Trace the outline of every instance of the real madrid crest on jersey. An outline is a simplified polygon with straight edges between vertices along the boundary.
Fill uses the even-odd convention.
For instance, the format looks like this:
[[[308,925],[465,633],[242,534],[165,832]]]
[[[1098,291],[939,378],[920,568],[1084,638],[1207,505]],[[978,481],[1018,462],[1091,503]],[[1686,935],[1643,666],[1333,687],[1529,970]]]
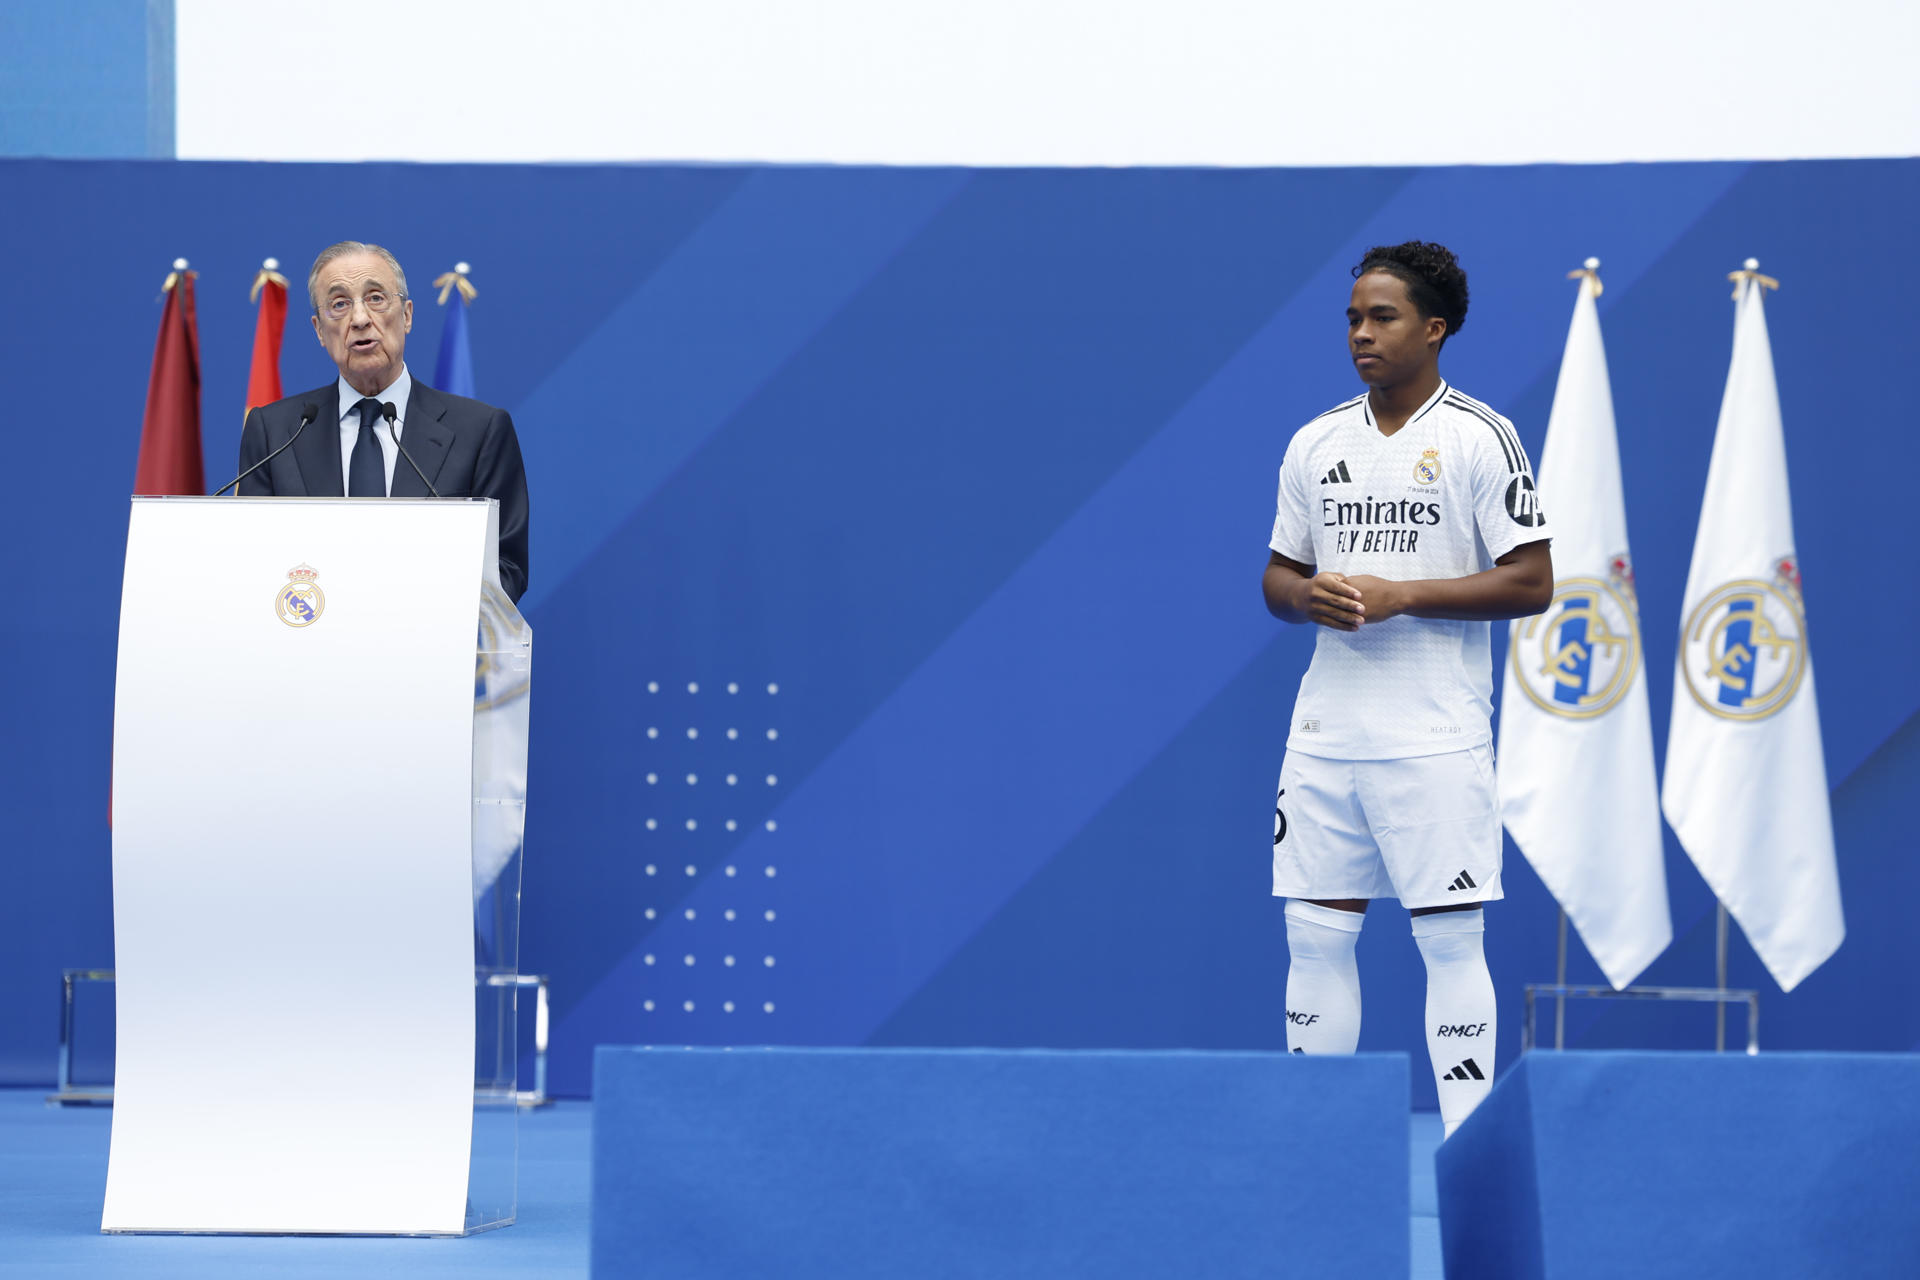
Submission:
[[[279,591],[276,600],[276,614],[289,627],[303,628],[317,621],[325,609],[325,596],[316,583],[317,571],[304,563],[289,571],[288,580]]]
[[[1691,695],[1711,713],[1730,719],[1755,720],[1773,715],[1792,699],[1806,671],[1805,624],[1797,561],[1790,555],[1776,560],[1772,582],[1741,578],[1710,591],[1688,615],[1682,635],[1681,667]]]
[[[1560,580],[1546,612],[1523,620],[1515,631],[1509,655],[1517,681],[1533,702],[1555,715],[1576,719],[1595,718],[1616,706],[1631,686],[1640,662],[1641,645],[1631,564],[1625,552],[1610,558],[1608,579],[1570,578]]]
[[[1435,449],[1426,449],[1414,468],[1414,476],[1416,483],[1425,486],[1437,485],[1440,477],[1440,468],[1439,451]]]

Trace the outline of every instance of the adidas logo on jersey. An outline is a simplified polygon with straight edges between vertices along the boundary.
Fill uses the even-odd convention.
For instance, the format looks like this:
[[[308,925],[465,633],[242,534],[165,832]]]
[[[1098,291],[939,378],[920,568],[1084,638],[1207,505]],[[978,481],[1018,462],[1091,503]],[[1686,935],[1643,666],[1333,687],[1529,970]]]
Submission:
[[[1485,1077],[1473,1059],[1469,1058],[1445,1074],[1442,1079],[1449,1081],[1484,1081]]]
[[[1477,888],[1478,886],[1467,871],[1463,870],[1458,876],[1448,887],[1448,891],[1456,891]]]
[[[1346,463],[1344,459],[1326,473],[1327,474],[1319,483],[1326,484],[1351,483],[1351,477]]]

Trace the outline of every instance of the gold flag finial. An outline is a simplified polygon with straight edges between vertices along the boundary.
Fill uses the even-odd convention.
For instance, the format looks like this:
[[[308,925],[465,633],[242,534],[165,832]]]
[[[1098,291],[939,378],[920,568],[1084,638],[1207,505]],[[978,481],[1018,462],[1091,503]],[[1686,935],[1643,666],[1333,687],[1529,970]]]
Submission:
[[[465,303],[470,304],[477,295],[477,290],[467,277],[471,269],[467,262],[458,262],[452,271],[444,273],[433,281],[433,285],[440,289],[438,300],[439,305],[445,305],[451,293],[457,289]]]
[[[251,286],[250,303],[257,303],[264,286],[269,283],[276,284],[284,290],[289,288],[288,279],[277,270],[279,263],[276,258],[268,257],[263,262],[262,267],[256,275]]]
[[[163,293],[173,289],[183,276],[192,277],[197,276],[197,272],[190,271],[188,260],[184,258],[176,258],[173,263],[173,269],[164,279],[162,289]]]
[[[1602,294],[1604,286],[1598,274],[1598,270],[1601,264],[1597,257],[1589,257],[1584,263],[1582,268],[1571,271],[1567,274],[1567,278],[1572,279],[1581,278],[1590,283],[1592,294],[1596,298]]]
[[[1756,286],[1777,291],[1780,287],[1780,282],[1776,279],[1762,274],[1758,271],[1759,263],[1756,258],[1747,258],[1741,270],[1730,272],[1727,278],[1734,283],[1733,299],[1737,301],[1742,295],[1742,289],[1749,280]]]

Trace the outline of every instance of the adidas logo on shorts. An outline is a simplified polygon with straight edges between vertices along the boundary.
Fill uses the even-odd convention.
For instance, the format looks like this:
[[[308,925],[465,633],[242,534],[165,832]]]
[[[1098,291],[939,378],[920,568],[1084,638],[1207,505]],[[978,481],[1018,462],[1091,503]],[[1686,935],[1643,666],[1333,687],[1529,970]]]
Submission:
[[[1473,1059],[1469,1058],[1445,1074],[1442,1079],[1450,1081],[1484,1081],[1485,1077]]]
[[[1477,888],[1477,884],[1465,869],[1458,876],[1448,887],[1448,891],[1456,891]]]

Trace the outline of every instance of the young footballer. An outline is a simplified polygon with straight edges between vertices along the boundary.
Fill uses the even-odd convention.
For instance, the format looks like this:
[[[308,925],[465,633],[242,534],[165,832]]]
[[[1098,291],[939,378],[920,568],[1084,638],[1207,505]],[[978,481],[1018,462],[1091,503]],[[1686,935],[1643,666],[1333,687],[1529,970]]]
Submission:
[[[1263,591],[1268,610],[1283,621],[1317,626],[1315,654],[1298,690],[1276,802],[1272,893],[1283,898],[1291,960],[1286,991],[1288,1048],[1311,1055],[1355,1051],[1362,1009],[1354,949],[1370,899],[1394,897],[1406,907],[1427,971],[1426,1032],[1448,1136],[1492,1087],[1496,1006],[1482,946],[1483,903],[1500,898],[1501,828],[1492,758],[1489,622],[1542,612],[1554,590],[1547,525],[1538,504],[1530,464],[1509,421],[1441,378],[1438,356],[1468,314],[1467,278],[1450,251],[1437,244],[1412,242],[1369,250],[1357,267],[1347,313],[1348,351],[1367,392],[1315,418],[1296,433],[1285,454]]]

